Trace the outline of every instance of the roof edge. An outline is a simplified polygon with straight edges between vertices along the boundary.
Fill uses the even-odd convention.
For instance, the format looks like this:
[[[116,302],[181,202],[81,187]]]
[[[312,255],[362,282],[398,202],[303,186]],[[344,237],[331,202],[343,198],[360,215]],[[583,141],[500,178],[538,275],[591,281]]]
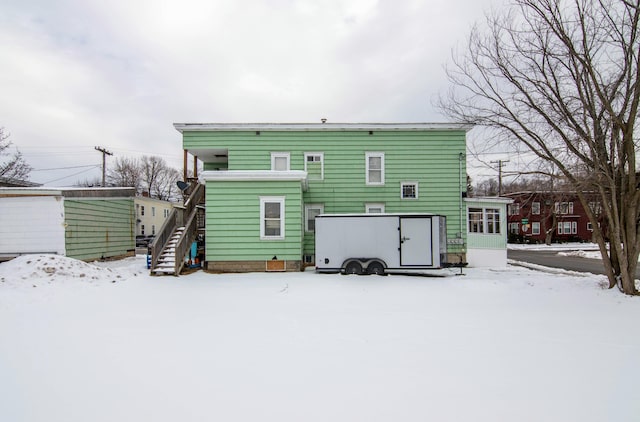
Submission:
[[[471,124],[455,123],[433,123],[419,122],[417,123],[173,123],[175,129],[182,133],[186,132],[209,131],[355,131],[359,130],[376,131],[397,131],[401,130],[408,131],[435,130],[460,130],[469,131],[475,126]]]

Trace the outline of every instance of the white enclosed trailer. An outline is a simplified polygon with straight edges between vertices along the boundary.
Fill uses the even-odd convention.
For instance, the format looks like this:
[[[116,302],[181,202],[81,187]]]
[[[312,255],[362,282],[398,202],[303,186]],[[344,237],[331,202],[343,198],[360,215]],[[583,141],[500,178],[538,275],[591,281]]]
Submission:
[[[340,272],[350,274],[382,274],[390,272],[417,272],[421,270],[440,269],[446,262],[446,220],[444,216],[428,214],[323,214],[315,218],[316,270],[320,272]]]

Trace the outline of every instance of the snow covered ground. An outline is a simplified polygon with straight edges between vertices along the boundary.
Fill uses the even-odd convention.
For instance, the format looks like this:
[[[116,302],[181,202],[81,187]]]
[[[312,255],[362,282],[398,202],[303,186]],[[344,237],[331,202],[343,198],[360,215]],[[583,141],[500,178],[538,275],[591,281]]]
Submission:
[[[200,271],[183,277],[149,277],[143,256],[114,262],[88,264],[57,256],[31,256],[0,264],[0,421],[426,421],[638,421],[640,417],[640,327],[640,299],[602,288],[606,280],[602,276],[539,272],[515,266],[498,269],[466,269],[463,277],[447,271],[448,277],[368,276],[321,275],[313,273],[207,274]]]

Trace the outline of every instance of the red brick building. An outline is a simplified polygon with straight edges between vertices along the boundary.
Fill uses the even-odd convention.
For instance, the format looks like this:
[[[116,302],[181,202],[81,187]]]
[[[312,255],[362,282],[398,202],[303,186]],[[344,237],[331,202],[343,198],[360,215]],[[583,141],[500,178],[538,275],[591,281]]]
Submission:
[[[502,195],[515,201],[507,207],[508,236],[509,242],[545,243],[548,234],[551,242],[592,242],[593,231],[592,226],[580,201],[575,193],[567,192],[529,192],[519,192]],[[591,208],[599,216],[601,209],[600,203],[595,200],[589,204]]]

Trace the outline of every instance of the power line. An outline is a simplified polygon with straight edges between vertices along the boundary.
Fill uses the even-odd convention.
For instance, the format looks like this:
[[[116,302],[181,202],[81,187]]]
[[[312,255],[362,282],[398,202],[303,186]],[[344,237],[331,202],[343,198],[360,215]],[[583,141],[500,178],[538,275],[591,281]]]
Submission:
[[[77,166],[63,167],[56,168],[38,169],[32,169],[31,171],[35,172],[36,171],[46,171],[61,170],[65,170],[81,168],[96,167],[98,167],[98,165],[94,164],[90,165]]]

